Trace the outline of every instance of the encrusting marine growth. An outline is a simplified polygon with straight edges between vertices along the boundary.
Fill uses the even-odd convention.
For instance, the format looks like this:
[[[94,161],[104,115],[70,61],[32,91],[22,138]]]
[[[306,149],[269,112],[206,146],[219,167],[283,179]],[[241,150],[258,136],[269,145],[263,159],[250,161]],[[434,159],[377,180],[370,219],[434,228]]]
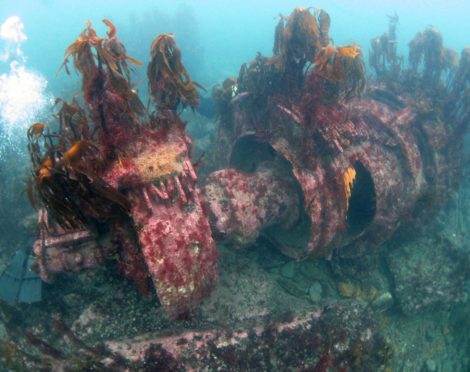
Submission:
[[[181,61],[181,55],[171,35],[159,35],[152,45],[148,72],[150,89],[156,108],[156,114],[147,112],[131,85],[128,61],[140,65],[137,61],[126,55],[126,50],[116,36],[116,28],[107,20],[103,21],[109,28],[108,37],[100,38],[90,24],[67,49],[63,66],[67,69],[68,58],[73,58],[74,66],[82,77],[83,97],[87,110],[83,109],[75,99],[70,103],[57,99],[59,130],[51,133],[46,124],[34,124],[28,132],[30,154],[34,167],[33,182],[35,193],[42,205],[40,211],[41,237],[34,246],[40,273],[44,279],[51,280],[55,272],[76,270],[96,265],[114,252],[119,254],[119,267],[124,274],[136,281],[141,291],[148,292],[148,276],[152,279],[162,305],[172,317],[188,316],[195,305],[210,292],[216,277],[216,252],[208,221],[201,205],[196,173],[190,159],[191,139],[184,133],[184,125],[176,111],[180,105],[195,107],[198,102],[198,94]],[[87,256],[100,256],[101,260],[89,260]]]
[[[219,124],[214,150],[219,170],[210,174],[200,190],[196,170],[190,158],[192,144],[177,111],[180,107],[195,108],[200,102],[196,87],[182,63],[181,54],[171,34],[157,36],[151,47],[151,59],[147,70],[154,111],[148,112],[131,86],[129,63],[141,64],[127,55],[111,22],[104,20],[109,29],[107,38],[99,38],[90,23],[67,50],[63,67],[68,71],[67,60],[71,58],[82,79],[83,102],[56,100],[58,131],[46,124],[34,123],[27,133],[33,170],[29,197],[38,208],[40,235],[34,246],[38,269],[43,280],[52,281],[55,274],[95,267],[117,254],[118,268],[146,293],[150,288],[149,277],[165,310],[173,318],[185,318],[211,292],[216,280],[216,239],[236,247],[250,246],[262,235],[286,255],[299,260],[312,255],[351,257],[360,255],[385,241],[402,225],[416,226],[443,203],[460,182],[463,134],[469,122],[470,53],[467,47],[460,57],[445,47],[438,31],[429,27],[410,42],[410,69],[405,69],[396,51],[397,16],[390,17],[389,32],[371,41],[370,64],[376,74],[376,81],[366,82],[362,51],[358,45],[334,46],[329,36],[330,18],[326,11],[296,8],[289,17],[281,16],[275,30],[273,57],[265,57],[258,53],[253,61],[242,65],[238,77],[229,78],[212,90]],[[141,360],[163,354],[174,367],[200,366],[226,368],[245,355],[246,345],[255,345],[262,355],[268,349],[278,369],[298,367],[325,370],[333,366],[348,370],[341,353],[352,350],[326,350],[315,330],[322,312],[303,319],[289,320],[270,330],[241,331],[241,336],[228,346],[214,343],[222,337],[215,330],[185,336],[192,344],[161,337],[155,342],[133,343]],[[272,340],[287,340],[292,333],[308,342],[308,357],[302,354],[302,366],[295,357],[283,359],[287,351],[274,348]],[[358,369],[377,370],[383,361],[371,358],[366,367],[359,356],[355,362]],[[386,357],[384,340],[359,338],[372,350],[377,344]],[[334,320],[338,309],[330,308]],[[123,350],[114,351],[130,359]],[[189,346],[194,353],[183,353]]]

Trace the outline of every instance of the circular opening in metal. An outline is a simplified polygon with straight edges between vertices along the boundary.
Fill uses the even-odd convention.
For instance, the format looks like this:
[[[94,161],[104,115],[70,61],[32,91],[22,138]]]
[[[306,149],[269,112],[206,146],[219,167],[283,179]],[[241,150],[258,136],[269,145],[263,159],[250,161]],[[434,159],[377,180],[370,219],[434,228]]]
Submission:
[[[353,184],[351,188],[351,195],[349,199],[349,207],[347,213],[348,232],[352,234],[356,234],[362,231],[373,221],[376,211],[376,196],[374,182],[370,173],[361,162],[357,161],[353,165],[356,172],[356,176]]]

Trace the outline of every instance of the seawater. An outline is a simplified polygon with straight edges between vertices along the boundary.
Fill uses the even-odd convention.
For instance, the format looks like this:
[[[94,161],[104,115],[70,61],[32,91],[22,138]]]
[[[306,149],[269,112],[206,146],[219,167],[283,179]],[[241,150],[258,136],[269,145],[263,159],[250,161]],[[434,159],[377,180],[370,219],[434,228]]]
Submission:
[[[275,27],[281,14],[288,16],[296,6],[325,9],[331,17],[330,35],[335,45],[358,44],[361,48],[367,65],[370,41],[374,37],[382,35],[388,28],[388,16],[398,15],[397,52],[403,56],[407,67],[408,44],[415,34],[431,25],[441,32],[445,46],[459,52],[470,43],[469,25],[470,2],[465,0],[417,0],[413,1],[331,0],[306,1],[260,0],[253,1],[203,0],[194,1],[54,0],[0,0],[0,273],[6,269],[17,251],[28,252],[37,235],[35,212],[27,201],[25,179],[30,178],[32,170],[27,149],[26,131],[33,122],[53,121],[52,108],[56,97],[69,99],[80,93],[80,80],[70,64],[71,77],[63,69],[58,73],[67,46],[75,40],[89,20],[100,36],[108,30],[101,20],[105,18],[116,24],[118,37],[127,48],[127,54],[140,61],[144,67],[136,67],[132,81],[145,103],[148,98],[146,72],[151,42],[159,33],[173,33],[183,55],[183,61],[192,78],[208,90],[201,94],[209,100],[211,88],[228,77],[237,77],[242,63],[253,60],[257,52],[271,57]],[[94,276],[63,277],[60,283],[43,287],[43,302],[2,310],[2,320],[10,326],[0,327],[0,364],[9,371],[20,368],[13,361],[28,344],[16,345],[22,331],[29,330],[53,343],[58,335],[51,330],[50,313],[65,310],[63,316],[88,343],[115,337],[125,338],[146,332],[178,332],[181,328],[196,329],[201,325],[196,322],[175,326],[161,314],[151,315],[159,305],[156,299],[142,299],[133,286],[104,268]],[[466,288],[461,303],[446,304],[421,314],[406,316],[396,307],[380,317],[385,332],[392,341],[394,353],[387,371],[466,371],[469,367],[469,306],[470,284],[466,267]],[[271,277],[272,281],[297,278],[300,287],[305,286],[304,266],[270,251],[273,267],[266,270],[251,266],[253,261],[262,260],[256,254],[227,252],[225,247],[220,247],[223,262],[220,266],[221,276],[246,283],[250,275]],[[470,207],[468,165],[465,161],[459,194],[446,212],[440,215],[439,225],[456,246],[469,246],[468,225],[470,221],[466,208]],[[188,113],[186,117],[193,136],[207,139],[216,134],[214,120]],[[230,312],[247,313],[260,310],[249,298],[228,292],[227,299],[224,321]],[[390,243],[387,249],[418,250],[434,241],[430,234],[413,243]],[[331,270],[326,262],[314,263],[309,261],[304,265],[310,265],[334,282],[339,274]],[[267,305],[289,310],[290,297],[283,292]],[[386,272],[375,282],[369,278],[369,284],[379,289]],[[112,301],[116,291],[123,291],[122,298]],[[306,294],[319,289],[310,282]],[[18,314],[18,320],[11,320],[7,313]],[[462,248],[468,263],[469,249]],[[110,306],[105,308],[99,306],[101,300]],[[235,268],[240,266],[241,274],[237,277]]]

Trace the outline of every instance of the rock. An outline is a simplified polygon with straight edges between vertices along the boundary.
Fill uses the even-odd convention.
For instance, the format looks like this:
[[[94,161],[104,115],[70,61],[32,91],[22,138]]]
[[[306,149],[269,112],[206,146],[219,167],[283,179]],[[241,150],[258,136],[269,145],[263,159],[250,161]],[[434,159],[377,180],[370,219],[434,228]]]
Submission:
[[[322,291],[323,293],[322,285],[318,282],[314,282],[310,287],[308,291],[310,300],[315,303],[320,302],[322,298]]]
[[[428,359],[424,364],[425,370],[429,372],[433,372],[437,370],[437,366],[435,361],[431,359]]]
[[[358,297],[370,302],[376,299],[377,294],[377,290],[374,286],[367,289],[364,289],[357,285],[353,283],[349,282],[338,282],[336,285],[339,293],[341,297],[348,298]]]
[[[281,267],[281,275],[286,278],[291,279],[294,277],[295,273],[295,263],[294,261],[290,261]]]
[[[385,311],[392,307],[394,303],[394,300],[391,293],[389,292],[385,292],[380,295],[372,302],[372,306],[375,311],[381,312]]]
[[[321,310],[269,325],[264,329],[247,329],[228,333],[215,330],[193,331],[165,336],[149,336],[144,339],[131,339],[107,342],[106,347],[124,358],[137,361],[143,365],[150,366],[149,370],[162,370],[151,365],[154,355],[158,355],[159,364],[164,357],[165,366],[172,365],[166,370],[209,370],[213,371],[234,370],[255,370],[259,371],[276,370],[284,371],[293,370],[324,371],[328,370],[383,371],[392,356],[392,347],[383,334],[373,313],[356,300],[350,300],[326,306]]]
[[[341,296],[346,298],[350,298],[354,297],[356,292],[356,288],[352,283],[346,282],[338,282],[337,284],[337,288],[340,295]]]
[[[319,257],[315,257],[301,262],[298,267],[299,272],[308,279],[312,281],[316,281],[320,280],[321,281],[330,276],[328,265],[325,261],[318,258]]]
[[[421,238],[404,245],[390,252],[387,260],[388,266],[394,282],[393,294],[397,303],[406,315],[411,315],[423,312],[443,305],[461,302],[465,291],[464,283],[468,275],[467,267],[469,260],[460,247],[453,245],[450,241],[437,237],[435,238]]]
[[[292,295],[296,297],[303,298],[306,294],[306,290],[300,286],[294,281],[281,277],[277,279],[278,284],[287,292]]]

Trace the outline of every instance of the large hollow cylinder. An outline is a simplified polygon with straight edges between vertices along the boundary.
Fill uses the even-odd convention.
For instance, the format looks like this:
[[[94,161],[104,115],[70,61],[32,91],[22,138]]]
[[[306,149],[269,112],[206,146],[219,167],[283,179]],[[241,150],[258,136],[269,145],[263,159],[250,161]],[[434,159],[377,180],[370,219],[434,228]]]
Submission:
[[[317,102],[311,111],[282,97],[267,101],[263,116],[254,114],[254,106],[249,103],[250,96],[232,100],[230,114],[222,118],[218,145],[226,154],[224,165],[247,173],[254,172],[259,162],[275,162],[285,167],[282,177],[297,185],[303,212],[291,229],[263,228],[261,233],[276,243],[286,255],[300,259],[312,253],[328,256],[334,251],[344,255],[357,255],[383,242],[405,221],[416,221],[441,202],[456,182],[459,145],[453,143],[445,122],[424,120],[413,111],[411,99],[397,96],[385,100],[380,88],[371,88],[368,97],[327,104]]]

